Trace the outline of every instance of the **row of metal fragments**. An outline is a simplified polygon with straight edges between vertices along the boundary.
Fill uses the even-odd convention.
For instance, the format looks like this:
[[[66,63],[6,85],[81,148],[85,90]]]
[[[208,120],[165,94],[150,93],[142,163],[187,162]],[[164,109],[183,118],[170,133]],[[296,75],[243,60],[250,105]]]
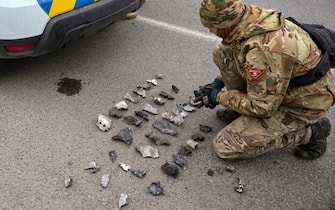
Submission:
[[[101,131],[105,132],[109,131],[112,125],[112,118],[122,118],[127,124],[136,126],[138,127],[142,125],[143,121],[149,121],[150,116],[159,114],[158,109],[149,103],[145,103],[142,110],[134,111],[134,115],[130,115],[124,116],[124,111],[128,110],[128,106],[127,102],[136,103],[140,102],[134,98],[128,91],[122,101],[116,103],[109,111],[109,116],[98,114],[96,125]],[[177,136],[178,132],[174,125],[180,126],[189,113],[194,111],[201,106],[200,103],[194,103],[194,99],[191,95],[187,103],[177,104],[172,107],[172,113],[164,112],[160,115],[163,120],[157,120],[151,125],[161,133],[173,136]],[[200,142],[204,141],[204,136],[201,134],[195,134],[180,147],[178,152],[174,153],[172,156],[175,164],[167,162],[161,166],[162,171],[175,179],[179,174],[179,167],[184,170],[187,170],[188,164],[184,156],[190,156],[193,150],[197,149]],[[147,98],[147,91],[158,84],[158,80],[164,79],[161,74],[157,74],[154,79],[145,81],[146,83],[137,86],[133,93],[140,98]],[[159,158],[159,150],[149,145],[140,143],[134,148],[145,158]],[[132,131],[129,127],[125,127],[116,134],[112,136],[112,140],[116,140],[131,145],[133,138]],[[174,95],[165,91],[160,91],[157,97],[153,96],[148,96],[155,105],[160,106],[164,105],[167,100],[174,100]],[[144,135],[157,145],[170,145],[169,139],[163,137],[155,131],[150,131]],[[120,162],[119,165],[125,171],[129,171],[137,177],[142,178],[146,175],[146,170],[132,169],[131,166]],[[151,183],[148,187],[148,192],[154,195],[159,195],[163,194],[163,189],[159,181]],[[97,163],[92,161],[84,169],[94,173],[100,170]],[[119,198],[119,208],[128,204],[128,194],[121,194]],[[104,174],[101,179],[101,186],[105,188],[109,185],[110,174]],[[209,125],[199,124],[199,129],[208,134],[212,129]],[[110,150],[109,156],[113,163],[116,161],[117,155],[115,150]],[[236,192],[243,193],[244,187],[240,181],[235,189]],[[66,189],[72,185],[72,177],[66,177],[65,182]],[[224,169],[229,172],[234,173],[236,169],[232,166],[228,166]],[[179,92],[179,88],[172,84],[172,90],[175,94]],[[207,173],[211,177],[214,173],[210,168]],[[223,173],[222,169],[216,167],[217,173]]]

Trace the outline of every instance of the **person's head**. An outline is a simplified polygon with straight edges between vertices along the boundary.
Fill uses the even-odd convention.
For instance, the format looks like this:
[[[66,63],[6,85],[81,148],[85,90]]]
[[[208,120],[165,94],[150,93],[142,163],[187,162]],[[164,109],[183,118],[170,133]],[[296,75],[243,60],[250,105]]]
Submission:
[[[212,33],[214,33],[223,38],[229,32],[240,22],[244,13],[246,7],[241,0],[203,0],[201,4],[199,14],[200,12],[200,19],[202,23],[205,27],[209,28]]]

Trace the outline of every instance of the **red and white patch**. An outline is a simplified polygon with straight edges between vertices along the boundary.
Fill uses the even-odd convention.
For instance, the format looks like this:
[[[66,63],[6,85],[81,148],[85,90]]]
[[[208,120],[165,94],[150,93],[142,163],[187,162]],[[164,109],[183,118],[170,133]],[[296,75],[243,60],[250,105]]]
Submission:
[[[247,68],[246,70],[250,75],[253,79],[256,79],[260,77],[265,71],[264,69],[257,69],[251,68]]]

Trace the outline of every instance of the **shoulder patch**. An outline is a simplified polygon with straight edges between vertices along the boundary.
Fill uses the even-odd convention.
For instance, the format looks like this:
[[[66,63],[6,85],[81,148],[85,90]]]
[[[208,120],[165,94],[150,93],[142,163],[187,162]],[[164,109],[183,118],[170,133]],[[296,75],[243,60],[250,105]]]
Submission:
[[[251,68],[247,68],[246,70],[250,75],[253,79],[256,79],[262,75],[265,71],[264,69],[257,69]]]

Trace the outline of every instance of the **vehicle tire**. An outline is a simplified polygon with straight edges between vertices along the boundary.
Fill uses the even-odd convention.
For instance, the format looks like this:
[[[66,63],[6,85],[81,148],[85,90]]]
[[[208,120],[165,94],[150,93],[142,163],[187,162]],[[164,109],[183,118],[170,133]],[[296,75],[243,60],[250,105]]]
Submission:
[[[4,71],[5,67],[5,60],[1,59],[0,60],[0,73],[2,73]]]

